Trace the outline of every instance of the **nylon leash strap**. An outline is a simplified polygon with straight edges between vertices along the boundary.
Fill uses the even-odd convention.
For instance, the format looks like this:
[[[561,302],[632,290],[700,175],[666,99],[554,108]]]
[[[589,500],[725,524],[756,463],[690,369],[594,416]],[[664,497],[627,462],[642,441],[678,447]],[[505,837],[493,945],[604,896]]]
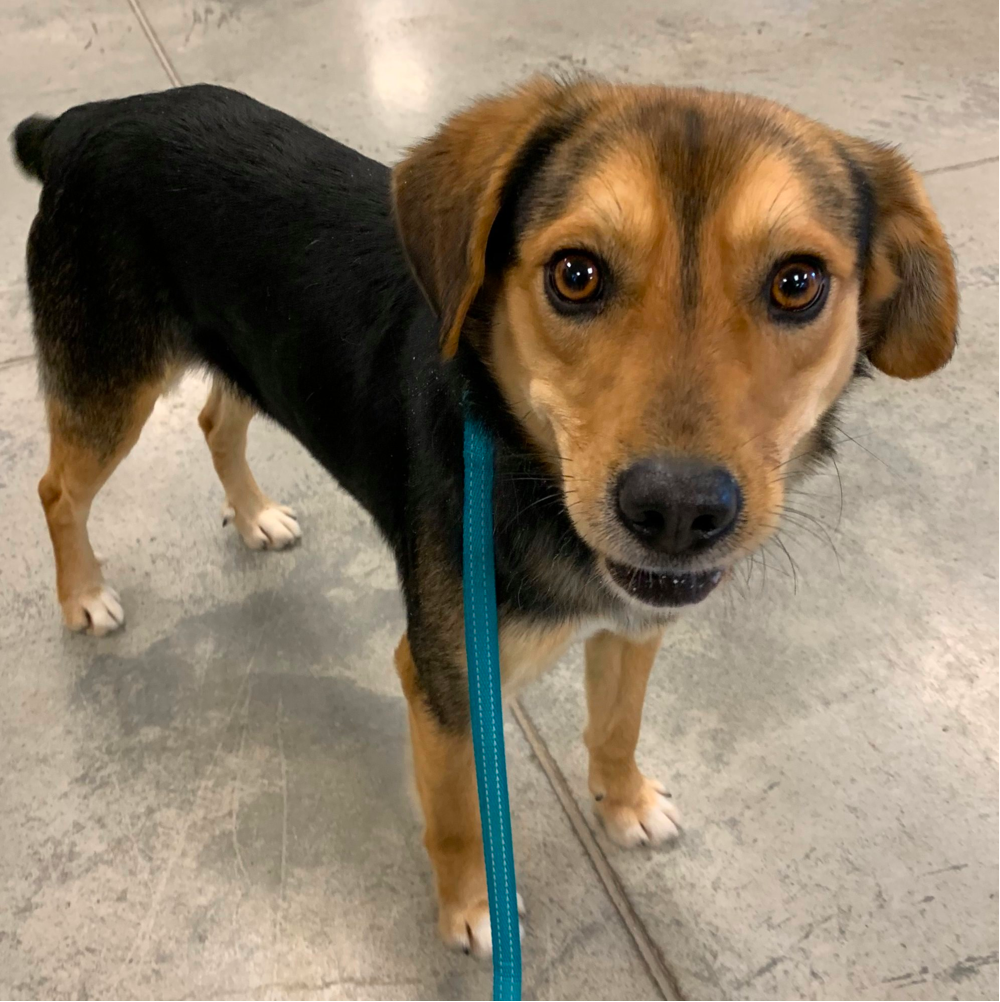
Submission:
[[[504,744],[493,535],[493,510],[494,446],[489,432],[466,410],[464,424],[463,602],[471,720],[493,944],[493,999],[498,1000],[521,1000],[521,950]]]

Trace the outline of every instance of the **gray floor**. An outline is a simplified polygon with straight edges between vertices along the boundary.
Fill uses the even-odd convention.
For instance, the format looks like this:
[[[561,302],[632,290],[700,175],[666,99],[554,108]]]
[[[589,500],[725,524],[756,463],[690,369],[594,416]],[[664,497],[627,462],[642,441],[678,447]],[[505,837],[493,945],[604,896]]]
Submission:
[[[579,653],[535,685],[508,731],[519,877],[529,908],[524,968],[528,998],[724,998],[997,999],[997,8],[993,0],[795,2],[764,0],[708,8],[702,0],[546,3],[440,0],[137,0],[20,0],[0,6],[0,124],[92,99],[206,79],[240,87],[387,161],[466,99],[540,69],[588,68],[626,80],[696,83],[775,96],[842,128],[901,143],[923,172],[956,251],[964,294],[961,348],[945,372],[915,385],[878,379],[858,391],[842,427],[842,512],[836,476],[815,479],[814,512],[827,520],[834,545],[792,534],[797,581],[781,565],[691,614],[670,634],[651,685],[640,755],[649,772],[668,779],[688,822],[683,840],[667,851],[626,853],[607,845],[586,807]],[[254,556],[218,524],[221,496],[194,421],[204,388],[193,378],[160,404],[139,445],[96,503],[91,531],[129,610],[126,632],[97,642],[62,632],[53,596],[51,558],[35,490],[46,452],[23,286],[23,246],[38,192],[0,158],[0,774],[0,992],[4,997],[487,998],[489,969],[445,951],[434,939],[432,889],[407,782],[404,709],[389,658],[403,622],[391,565],[364,516],[284,433],[262,424],[252,429],[252,464],[270,494],[299,508],[307,538],[291,553]]]

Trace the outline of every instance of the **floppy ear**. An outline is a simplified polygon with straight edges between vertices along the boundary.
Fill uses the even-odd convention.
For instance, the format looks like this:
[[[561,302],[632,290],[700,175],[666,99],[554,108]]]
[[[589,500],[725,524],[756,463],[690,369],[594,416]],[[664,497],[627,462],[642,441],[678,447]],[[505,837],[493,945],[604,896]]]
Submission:
[[[522,150],[547,117],[556,112],[566,89],[546,78],[537,78],[509,94],[480,102],[449,120],[435,135],[414,147],[403,161],[394,168],[392,182],[393,203],[397,226],[410,267],[441,322],[440,347],[446,359],[455,354],[464,321],[485,278],[487,242],[498,212],[507,179],[516,166]]]
[[[896,150],[857,140],[849,141],[850,156],[865,175],[872,226],[867,268],[862,283],[860,316],[863,345],[872,364],[889,375],[907,379],[928,375],[950,360],[956,341],[958,295],[952,254],[919,176]]]

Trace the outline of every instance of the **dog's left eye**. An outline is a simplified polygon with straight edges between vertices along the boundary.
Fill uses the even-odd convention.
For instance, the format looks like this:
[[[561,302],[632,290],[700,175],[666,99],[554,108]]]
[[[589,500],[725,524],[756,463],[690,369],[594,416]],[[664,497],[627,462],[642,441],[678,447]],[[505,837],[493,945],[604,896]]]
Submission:
[[[563,309],[592,304],[600,299],[603,289],[603,279],[601,265],[595,257],[582,251],[564,251],[556,254],[548,265],[546,273],[546,286],[550,299],[557,308]]]
[[[801,320],[811,319],[821,309],[826,297],[828,286],[827,276],[820,262],[812,258],[797,258],[780,263],[772,273],[769,289],[769,304],[773,314],[778,314],[780,319]]]

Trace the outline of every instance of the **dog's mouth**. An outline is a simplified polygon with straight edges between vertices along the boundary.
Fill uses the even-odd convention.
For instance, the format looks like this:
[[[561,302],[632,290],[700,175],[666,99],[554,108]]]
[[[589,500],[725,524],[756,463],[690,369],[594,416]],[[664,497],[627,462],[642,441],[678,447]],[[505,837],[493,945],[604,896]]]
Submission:
[[[613,582],[630,597],[649,605],[659,607],[676,607],[698,603],[708,596],[720,582],[724,573],[722,569],[693,572],[655,571],[618,563],[605,559],[607,570]]]

